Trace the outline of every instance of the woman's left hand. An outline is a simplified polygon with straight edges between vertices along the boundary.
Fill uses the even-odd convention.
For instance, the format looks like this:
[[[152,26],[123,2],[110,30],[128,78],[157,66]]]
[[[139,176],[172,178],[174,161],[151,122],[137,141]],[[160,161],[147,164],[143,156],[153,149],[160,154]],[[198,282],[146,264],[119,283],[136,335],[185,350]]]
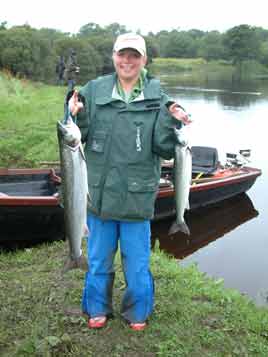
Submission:
[[[182,121],[183,123],[183,124],[187,125],[191,123],[192,121],[189,116],[177,103],[174,103],[169,106],[169,109],[168,109],[171,115],[178,120]]]

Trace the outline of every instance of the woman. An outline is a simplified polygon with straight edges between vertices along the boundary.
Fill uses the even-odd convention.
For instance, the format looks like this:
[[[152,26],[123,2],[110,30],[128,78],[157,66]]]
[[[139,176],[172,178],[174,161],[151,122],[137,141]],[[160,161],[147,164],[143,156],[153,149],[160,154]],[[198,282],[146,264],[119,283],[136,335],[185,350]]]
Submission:
[[[146,326],[147,320],[153,310],[154,296],[153,278],[149,268],[150,260],[150,220],[153,216],[155,202],[160,176],[160,156],[168,159],[173,158],[176,141],[174,126],[178,128],[191,121],[180,106],[170,100],[161,89],[159,81],[148,76],[145,66],[147,61],[145,40],[139,35],[128,33],[118,36],[115,42],[113,52],[114,73],[89,82],[80,90],[80,95],[84,97],[85,106],[78,99],[78,93],[75,91],[69,102],[69,108],[72,115],[77,117],[77,122],[82,134],[82,140],[85,144],[85,153],[87,161],[89,190],[91,200],[89,208],[88,223],[90,231],[88,242],[88,250],[89,270],[86,274],[82,305],[83,311],[90,316],[88,324],[89,328],[99,328],[105,326],[108,318],[112,313],[112,290],[114,278],[113,261],[119,242],[122,263],[126,284],[121,309],[122,316],[134,330],[143,330]]]

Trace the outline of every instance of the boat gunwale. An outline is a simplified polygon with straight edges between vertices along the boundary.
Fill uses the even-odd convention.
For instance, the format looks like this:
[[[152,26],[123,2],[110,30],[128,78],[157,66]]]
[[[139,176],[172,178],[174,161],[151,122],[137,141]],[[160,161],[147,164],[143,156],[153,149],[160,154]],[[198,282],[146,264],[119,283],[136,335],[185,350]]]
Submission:
[[[58,197],[51,195],[53,196],[47,196],[43,197],[37,196],[7,196],[9,195],[1,197],[0,195],[0,206],[59,206],[60,202]]]
[[[202,191],[245,181],[250,180],[248,179],[255,180],[262,173],[260,169],[249,167],[244,167],[236,169],[240,171],[236,174],[234,169],[228,169],[233,173],[228,176],[205,178],[201,178],[193,182],[190,189],[190,192]],[[2,197],[0,192],[0,206],[60,206],[59,194],[54,194],[50,196],[11,196],[3,194]],[[47,168],[35,169],[0,169],[0,176],[7,175],[21,175],[44,174],[50,174],[52,169]],[[166,186],[159,186],[157,197],[158,198],[168,197],[174,195],[174,185],[168,185]]]
[[[57,170],[59,168],[0,168],[0,176],[9,175],[22,175],[41,174],[50,174],[53,170]]]
[[[201,179],[194,181],[191,185],[190,192],[194,192],[216,188],[232,184],[246,181],[250,179],[252,180],[256,180],[256,178],[262,174],[261,170],[259,169],[248,167],[239,168],[240,172],[236,174],[234,173],[229,176],[225,176],[216,178],[214,177],[203,179],[205,182]],[[162,186],[158,193],[158,197],[163,198],[161,197],[166,197],[170,196],[174,194],[174,187]]]

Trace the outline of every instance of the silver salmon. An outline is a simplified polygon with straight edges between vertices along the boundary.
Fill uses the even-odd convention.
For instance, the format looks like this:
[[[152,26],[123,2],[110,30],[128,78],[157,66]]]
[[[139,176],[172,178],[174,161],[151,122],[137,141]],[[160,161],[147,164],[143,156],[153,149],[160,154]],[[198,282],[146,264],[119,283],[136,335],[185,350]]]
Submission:
[[[64,215],[65,235],[69,244],[69,256],[63,268],[64,273],[71,269],[80,268],[87,271],[87,260],[82,254],[81,243],[82,245],[82,238],[88,235],[88,230],[86,222],[87,208],[88,192],[87,171],[85,158],[83,148],[81,142],[81,132],[70,116],[63,122],[57,122],[57,128],[60,156],[62,183],[62,197],[64,209]]]
[[[190,147],[188,146],[188,142],[182,135],[182,131],[174,128],[178,143],[175,147],[174,168],[175,193],[176,211],[176,219],[169,230],[169,234],[174,234],[179,231],[180,231],[190,236],[190,231],[184,219],[184,214],[186,209],[189,209],[189,197],[192,175],[192,156]]]

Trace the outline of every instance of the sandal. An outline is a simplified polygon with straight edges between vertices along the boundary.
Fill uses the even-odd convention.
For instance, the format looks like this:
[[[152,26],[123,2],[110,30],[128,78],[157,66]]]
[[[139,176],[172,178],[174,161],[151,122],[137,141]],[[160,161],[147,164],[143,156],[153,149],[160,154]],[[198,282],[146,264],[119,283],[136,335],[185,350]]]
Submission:
[[[105,327],[105,326],[107,322],[107,317],[105,316],[100,316],[98,317],[90,318],[88,321],[88,327],[94,329],[102,328]]]
[[[130,323],[130,328],[133,330],[137,331],[141,331],[145,329],[147,325],[146,322],[142,322],[144,323]]]

